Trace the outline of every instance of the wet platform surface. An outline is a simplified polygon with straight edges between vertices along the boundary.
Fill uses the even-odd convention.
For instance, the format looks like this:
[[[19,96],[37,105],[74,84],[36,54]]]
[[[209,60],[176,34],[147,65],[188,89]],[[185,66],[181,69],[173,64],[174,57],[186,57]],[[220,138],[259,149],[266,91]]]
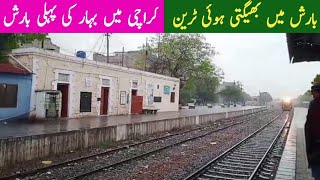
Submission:
[[[311,171],[312,170],[308,169],[306,153],[305,145],[304,126],[308,109],[306,108],[294,108],[294,115],[290,130],[288,136],[285,148],[282,156],[280,162],[275,180],[307,180],[314,179],[311,175]]]
[[[244,107],[239,106],[237,107],[222,108],[219,106],[214,106],[213,108],[209,108],[205,106],[201,107],[196,107],[196,109],[183,109],[177,112],[160,112],[156,114],[139,115],[119,116],[102,116],[82,118],[59,120],[48,120],[40,122],[32,123],[24,122],[20,121],[19,123],[15,122],[5,121],[0,121],[0,139],[6,138],[26,136],[42,134],[46,134],[60,132],[92,128],[112,126],[126,124],[137,123],[151,121],[155,121],[165,119],[172,119],[180,117],[193,116],[218,113],[251,109],[259,107],[248,106]]]

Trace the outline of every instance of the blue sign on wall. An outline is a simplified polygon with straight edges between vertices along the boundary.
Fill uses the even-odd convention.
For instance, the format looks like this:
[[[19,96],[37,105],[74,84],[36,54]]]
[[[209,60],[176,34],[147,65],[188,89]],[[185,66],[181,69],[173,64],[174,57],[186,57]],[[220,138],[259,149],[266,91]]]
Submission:
[[[164,94],[170,94],[170,86],[164,86]]]

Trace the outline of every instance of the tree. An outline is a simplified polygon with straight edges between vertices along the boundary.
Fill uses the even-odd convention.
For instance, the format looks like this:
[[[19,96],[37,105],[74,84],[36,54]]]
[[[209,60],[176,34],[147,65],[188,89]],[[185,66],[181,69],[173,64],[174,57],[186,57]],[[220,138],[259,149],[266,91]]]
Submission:
[[[320,74],[317,74],[312,83],[314,85],[320,85]]]
[[[149,44],[146,46],[142,47],[140,55],[137,60],[135,64],[135,68],[139,69],[144,70],[146,64],[146,71],[152,72],[160,74],[164,74],[173,77],[180,78],[185,81],[189,79],[189,76],[201,62],[205,61],[211,58],[215,55],[215,51],[210,44],[206,43],[206,40],[204,36],[200,34],[179,34],[176,33],[172,34],[158,34],[157,37],[152,37]]]
[[[263,105],[267,103],[267,102],[271,102],[273,99],[271,95],[267,92],[262,92],[261,94],[260,92],[259,99],[260,103]]]
[[[304,94],[297,97],[297,101],[298,105],[299,103],[301,104],[305,101],[309,102],[312,101],[313,97],[312,96],[311,90],[307,90]],[[320,83],[320,74],[317,74],[311,83],[313,84],[311,85],[319,85]]]
[[[0,62],[4,62],[5,60],[4,55],[9,52],[13,49],[20,47],[22,44],[26,43],[31,42],[36,39],[42,40],[46,38],[47,36],[47,34],[16,34],[10,33],[12,34],[0,34]]]
[[[219,92],[219,94],[223,97],[224,101],[231,102],[238,102],[243,100],[243,95],[242,88],[240,83],[236,83],[236,84],[231,86],[227,86],[226,88]]]
[[[251,101],[252,99],[252,97],[247,93],[243,91],[243,84],[240,82],[238,81],[233,84],[235,85],[229,86],[228,86],[224,89],[217,94],[219,94],[223,97],[224,101],[231,102],[229,101],[236,102],[242,102]]]
[[[215,98],[215,92],[220,81],[220,76],[214,73],[217,71],[217,68],[212,64],[210,60],[206,60],[206,61],[201,62],[201,64],[195,66],[195,71],[190,75],[190,79],[192,79],[195,85],[196,89],[196,94],[195,98],[203,103],[210,102],[214,102]]]
[[[311,90],[306,91],[303,95],[301,95],[297,98],[299,102],[300,100],[300,102],[307,101],[311,101],[313,98],[311,92]]]
[[[155,73],[166,75],[180,79],[180,92],[181,96],[180,103],[184,103],[193,98],[203,101],[214,101],[214,93],[222,77],[222,71],[213,64],[210,59],[215,55],[214,48],[208,43],[203,35],[199,34],[176,34],[159,34],[155,37],[152,37],[149,44],[141,48],[140,54],[134,64],[135,68]]]
[[[306,91],[303,95],[298,96],[297,99],[296,103],[299,107],[299,105],[303,107],[306,107],[306,103],[305,105],[304,102],[308,102],[312,101],[313,97],[312,98],[311,90]]]
[[[247,93],[246,92],[242,92],[242,97],[244,102],[247,101],[252,101],[252,97]]]
[[[183,90],[181,91],[180,96],[181,102],[182,104],[189,103],[190,100],[195,98],[197,93],[196,80],[194,79],[189,79],[186,83]]]

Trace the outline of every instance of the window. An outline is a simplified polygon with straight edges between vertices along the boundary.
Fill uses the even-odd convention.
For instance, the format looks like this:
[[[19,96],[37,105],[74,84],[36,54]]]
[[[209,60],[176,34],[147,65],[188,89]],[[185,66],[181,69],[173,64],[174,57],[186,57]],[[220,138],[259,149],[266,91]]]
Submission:
[[[138,81],[133,81],[132,84],[132,89],[138,89]]]
[[[13,108],[17,107],[17,97],[18,87],[17,85],[7,84],[0,84],[0,97],[1,101],[0,102],[0,108]]]
[[[121,91],[120,94],[120,105],[125,105],[126,103],[126,91]]]
[[[171,92],[171,98],[170,102],[173,103],[175,102],[175,92]]]
[[[154,102],[161,102],[162,98],[160,97],[154,97]]]
[[[90,92],[81,92],[80,97],[80,112],[91,112],[91,103],[92,93]]]

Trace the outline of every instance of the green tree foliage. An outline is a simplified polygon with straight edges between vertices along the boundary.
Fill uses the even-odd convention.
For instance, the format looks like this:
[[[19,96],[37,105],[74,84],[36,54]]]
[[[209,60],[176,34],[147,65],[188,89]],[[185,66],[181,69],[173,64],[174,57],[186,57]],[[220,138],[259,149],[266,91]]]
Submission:
[[[41,40],[46,38],[47,34],[16,34],[10,33],[12,34],[0,34],[0,62],[3,61],[1,62],[5,61],[3,56],[4,54],[9,52],[13,49],[20,47],[22,43],[23,44],[26,43],[31,42],[36,39],[40,39]]]
[[[303,95],[298,96],[296,100],[296,103],[299,107],[299,105],[303,107],[306,107],[304,103],[305,102],[309,102],[313,100],[312,93],[311,95],[311,90],[306,91]]]
[[[209,102],[214,102],[215,100],[215,94],[217,87],[219,84],[221,78],[219,75],[219,73],[217,74],[220,70],[216,68],[210,60],[206,60],[202,62],[201,63],[201,64],[195,66],[195,70],[190,78],[193,79],[196,89],[196,93],[194,97],[199,101],[204,103]],[[187,90],[186,88],[183,89]]]
[[[297,102],[298,104],[306,101],[309,102],[313,99],[311,92],[311,90],[309,90],[304,93],[304,94],[297,97]],[[319,85],[320,83],[320,74],[317,74],[313,80],[312,83],[312,85]]]
[[[134,65],[136,69],[144,70],[173,77],[180,79],[180,103],[187,103],[189,100],[194,98],[206,102],[214,100],[214,93],[222,77],[223,72],[210,61],[215,54],[214,48],[208,43],[203,35],[199,34],[176,34],[159,34],[156,36],[151,38],[147,46],[142,46],[140,54]]]
[[[312,85],[320,85],[320,74],[317,74],[312,83],[314,84]]]
[[[247,93],[246,92],[242,92],[242,98],[243,102],[250,101],[252,101],[252,97]]]
[[[191,99],[195,98],[197,93],[196,80],[194,79],[188,79],[190,80],[186,81],[184,88],[181,92],[180,90],[180,98],[182,102],[182,103],[186,104],[184,103],[189,103]]]
[[[220,96],[221,95],[225,102],[238,102],[243,101],[243,98],[242,85],[239,83],[234,84],[236,85],[228,86],[219,92]]]
[[[252,99],[252,97],[247,93],[243,91],[243,87],[242,83],[238,81],[239,82],[235,82],[235,84],[231,86],[228,86],[219,92],[217,93],[220,95],[221,95],[225,103],[226,102],[242,102],[251,101]]]
[[[311,92],[311,90],[306,91],[302,96],[301,94],[298,98],[297,97],[298,101],[304,102],[302,101],[311,101],[313,98]]]
[[[266,104],[267,102],[271,102],[273,99],[271,95],[267,92],[262,92],[261,94],[260,92],[259,100],[262,105]]]

